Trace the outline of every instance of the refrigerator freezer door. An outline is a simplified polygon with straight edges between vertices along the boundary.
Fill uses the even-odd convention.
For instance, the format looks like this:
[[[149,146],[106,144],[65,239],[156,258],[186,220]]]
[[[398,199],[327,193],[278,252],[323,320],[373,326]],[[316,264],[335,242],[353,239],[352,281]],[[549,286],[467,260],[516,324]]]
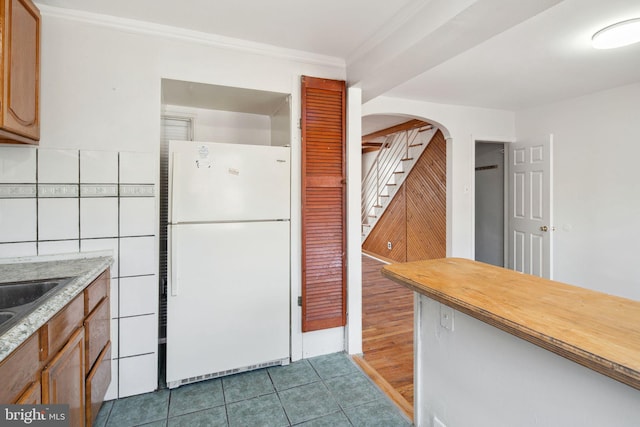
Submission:
[[[166,380],[170,387],[175,387],[184,379],[215,374],[277,360],[289,359],[290,302],[289,263],[289,221],[264,222],[170,225],[170,243],[173,248],[170,261],[167,336],[167,355]]]
[[[286,147],[263,146],[182,141],[171,141],[169,149],[170,166],[169,171],[169,201],[169,223],[270,220],[290,218],[290,149]]]

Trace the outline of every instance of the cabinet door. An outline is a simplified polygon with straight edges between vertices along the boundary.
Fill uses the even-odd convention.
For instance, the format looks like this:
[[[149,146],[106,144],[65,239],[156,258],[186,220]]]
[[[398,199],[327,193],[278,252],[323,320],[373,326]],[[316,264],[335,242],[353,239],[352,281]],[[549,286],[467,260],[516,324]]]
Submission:
[[[85,339],[86,343],[85,352],[85,366],[87,371],[89,371],[106,345],[110,338],[110,314],[109,297],[103,299],[85,320],[84,324],[85,328]]]
[[[2,87],[2,127],[5,131],[0,135],[1,139],[13,139],[6,136],[7,132],[15,134],[19,142],[33,142],[39,140],[40,131],[39,102],[40,35],[40,15],[38,10],[31,0],[8,0],[4,2],[2,33],[3,82]]]
[[[42,396],[43,404],[69,404],[69,409],[70,426],[85,426],[85,383],[84,360],[84,327],[76,330],[67,343],[45,368],[42,373]]]
[[[87,376],[86,383],[86,423],[87,427],[92,426],[103,402],[107,390],[111,381],[111,344],[109,341],[103,350],[100,354],[98,359],[93,367]]]

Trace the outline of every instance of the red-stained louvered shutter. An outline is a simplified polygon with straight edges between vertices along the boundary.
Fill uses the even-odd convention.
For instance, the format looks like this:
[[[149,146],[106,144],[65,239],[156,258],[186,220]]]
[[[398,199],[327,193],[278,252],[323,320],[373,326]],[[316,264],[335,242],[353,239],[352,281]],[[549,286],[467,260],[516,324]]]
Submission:
[[[346,135],[345,128],[346,106],[345,82],[302,76],[302,290],[302,332],[345,326],[346,320],[346,283],[345,188],[346,170],[345,155]]]

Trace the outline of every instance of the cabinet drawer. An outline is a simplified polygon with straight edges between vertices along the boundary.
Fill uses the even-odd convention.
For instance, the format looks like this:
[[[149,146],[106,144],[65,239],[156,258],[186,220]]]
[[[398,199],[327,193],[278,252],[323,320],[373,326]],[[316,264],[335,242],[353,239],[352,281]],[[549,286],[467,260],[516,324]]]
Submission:
[[[85,338],[86,342],[85,355],[86,361],[85,365],[88,371],[93,365],[110,338],[110,315],[109,298],[104,298],[91,313],[85,318]]]
[[[39,355],[39,346],[38,331],[29,338],[10,355],[0,363],[0,404],[9,404],[13,403],[25,392],[25,388],[37,379],[40,368]]]
[[[84,314],[85,316],[92,312],[97,305],[101,300],[109,295],[110,273],[109,269],[107,269],[90,284],[84,291],[85,299],[85,310]]]
[[[77,297],[64,308],[45,325],[41,329],[41,346],[42,350],[41,357],[41,361],[46,361],[51,356],[57,353],[60,348],[65,344],[75,329],[79,327],[82,323],[84,311],[84,299],[82,294]]]
[[[97,415],[103,402],[107,390],[111,381],[111,343],[108,342],[95,364],[87,376],[86,383],[86,425],[91,426]]]

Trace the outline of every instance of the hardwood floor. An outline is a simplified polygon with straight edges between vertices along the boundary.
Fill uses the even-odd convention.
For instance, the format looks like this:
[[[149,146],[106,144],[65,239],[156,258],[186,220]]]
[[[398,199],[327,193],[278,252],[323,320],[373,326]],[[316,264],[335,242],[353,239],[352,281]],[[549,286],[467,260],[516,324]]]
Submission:
[[[413,294],[410,290],[382,276],[380,270],[384,263],[363,254],[362,258],[363,314],[363,357],[366,364],[388,383],[406,402],[398,402],[412,418],[414,393],[413,385]],[[369,375],[375,380],[374,375]]]

